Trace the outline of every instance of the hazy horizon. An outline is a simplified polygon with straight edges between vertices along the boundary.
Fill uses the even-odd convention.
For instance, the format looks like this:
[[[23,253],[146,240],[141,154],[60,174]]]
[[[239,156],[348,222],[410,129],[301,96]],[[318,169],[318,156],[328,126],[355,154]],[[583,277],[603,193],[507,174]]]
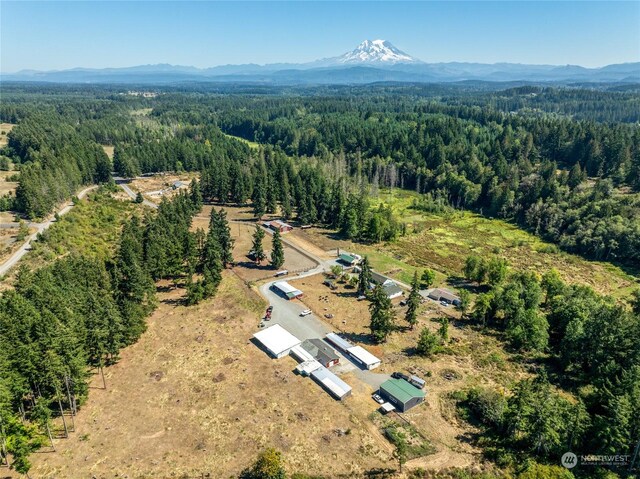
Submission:
[[[237,2],[32,2],[2,1],[0,72],[10,73],[26,70],[48,70],[119,68],[144,65],[167,64],[202,68],[241,64],[304,63],[339,55],[351,50],[365,39],[384,38],[405,52],[427,63],[512,63],[545,65],[577,65],[589,68],[640,61],[640,2],[634,2]]]

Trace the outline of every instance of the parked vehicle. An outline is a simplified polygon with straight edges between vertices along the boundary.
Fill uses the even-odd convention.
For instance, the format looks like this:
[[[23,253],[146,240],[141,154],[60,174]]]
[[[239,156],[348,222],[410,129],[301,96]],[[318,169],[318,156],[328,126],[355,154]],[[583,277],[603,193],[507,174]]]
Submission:
[[[306,309],[301,312],[299,316],[303,317],[308,315],[312,314],[312,311],[310,309]]]
[[[425,387],[426,383],[424,380],[416,376],[411,376],[409,379],[410,384],[420,389],[422,389]]]
[[[323,280],[323,285],[324,285],[328,286],[331,290],[335,290],[337,288],[333,282],[334,281],[329,280],[325,280],[324,282]]]
[[[400,372],[393,372],[391,375],[392,378],[397,379],[403,379],[409,382],[410,381],[410,377]]]
[[[276,272],[274,276],[277,277],[284,276],[288,274],[288,270],[281,270],[283,271]]]
[[[446,307],[450,306],[448,305],[450,304],[445,301],[440,301],[440,304]]]
[[[401,301],[400,301],[399,305],[402,306],[406,306],[407,304],[407,300],[403,300]]]
[[[379,395],[378,394],[374,394],[371,396],[373,400],[375,400],[378,404],[382,404],[385,402],[383,398]]]

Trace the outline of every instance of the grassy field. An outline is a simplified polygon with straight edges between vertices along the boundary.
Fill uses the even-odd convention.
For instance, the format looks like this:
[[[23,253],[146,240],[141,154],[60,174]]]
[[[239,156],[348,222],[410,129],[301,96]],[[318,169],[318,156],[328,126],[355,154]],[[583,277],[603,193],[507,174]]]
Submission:
[[[34,269],[52,261],[56,258],[68,254],[79,254],[96,257],[106,257],[116,246],[119,232],[123,224],[137,206],[130,201],[124,202],[114,199],[107,194],[95,193],[90,193],[87,198],[78,203],[69,213],[63,216],[45,232],[43,240],[32,243],[32,249],[19,263],[26,266],[30,269]],[[10,275],[16,274],[18,268],[14,268]]]
[[[6,123],[0,123],[0,148],[4,146],[8,143],[8,139],[7,135],[12,129],[15,125],[14,124]]]
[[[7,177],[10,177],[16,175],[16,171],[0,171],[0,197],[9,193],[14,193],[18,185],[18,182],[10,181],[6,181]]]
[[[442,284],[448,276],[460,276],[466,257],[471,254],[487,257],[494,255],[504,257],[509,263],[512,270],[533,270],[542,275],[553,267],[557,269],[566,282],[589,285],[603,294],[609,294],[619,298],[627,297],[638,285],[638,279],[611,263],[592,261],[559,250],[555,245],[546,242],[510,223],[497,219],[491,219],[469,212],[456,211],[450,214],[428,214],[410,208],[416,193],[399,190],[381,192],[378,199],[372,203],[383,202],[391,206],[399,219],[409,225],[408,234],[394,242],[383,245],[373,245],[357,244],[336,238],[333,232],[316,228],[303,231],[298,230],[294,233],[327,250],[338,248],[369,256],[375,269],[403,282],[408,283],[416,269],[431,268],[437,272],[436,285]]]
[[[247,140],[241,137],[228,134],[224,133],[225,136],[238,140],[248,145],[250,148],[257,149],[261,146],[259,145],[261,144]]]

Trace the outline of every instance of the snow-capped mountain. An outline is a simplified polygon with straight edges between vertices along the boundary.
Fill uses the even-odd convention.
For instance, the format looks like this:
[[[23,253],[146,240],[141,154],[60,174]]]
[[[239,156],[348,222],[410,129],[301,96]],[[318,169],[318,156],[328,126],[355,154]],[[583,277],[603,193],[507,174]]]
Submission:
[[[340,64],[383,64],[390,65],[400,63],[422,63],[421,61],[411,56],[397,48],[388,41],[379,39],[375,40],[366,40],[359,44],[355,49],[340,56],[334,59],[335,63]]]
[[[72,83],[119,83],[176,84],[184,82],[248,83],[287,85],[310,84],[360,84],[378,82],[448,82],[471,81],[500,82],[611,82],[640,83],[640,62],[605,66],[601,68],[586,68],[575,66],[532,65],[505,63],[488,64],[451,62],[445,63],[425,63],[407,54],[385,40],[365,40],[353,50],[342,55],[305,63],[251,64],[218,66],[205,69],[164,64],[114,68],[94,69],[80,68],[58,71],[43,71],[27,70],[12,74],[0,73],[0,81],[30,81]]]

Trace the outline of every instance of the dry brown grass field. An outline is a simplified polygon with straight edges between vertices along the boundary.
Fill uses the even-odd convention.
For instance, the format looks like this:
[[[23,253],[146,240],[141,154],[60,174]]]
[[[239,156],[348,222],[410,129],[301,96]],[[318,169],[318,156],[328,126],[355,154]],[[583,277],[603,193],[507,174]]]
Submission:
[[[427,396],[424,404],[403,415],[435,446],[436,453],[412,460],[407,463],[408,468],[421,467],[432,469],[477,466],[482,463],[479,449],[471,445],[468,439],[478,432],[475,428],[457,418],[455,405],[448,395],[454,391],[480,385],[506,389],[516,381],[529,375],[523,367],[514,362],[499,340],[491,335],[478,331],[460,318],[460,313],[449,307],[444,307],[435,302],[428,300],[421,305],[418,323],[412,331],[404,321],[405,308],[399,305],[400,299],[393,299],[397,330],[391,334],[386,343],[375,345],[370,342],[368,301],[357,301],[355,290],[336,282],[337,289],[332,291],[322,283],[324,276],[318,275],[290,282],[305,292],[301,301],[344,336],[361,345],[383,360],[376,372],[390,373],[400,371],[418,375],[427,380]],[[449,318],[449,340],[442,353],[430,358],[418,356],[415,351],[420,331],[425,327],[436,333],[441,324],[436,320],[444,316]]]
[[[148,329],[137,343],[124,350],[118,363],[106,370],[107,389],[103,391],[99,377],[94,377],[89,399],[76,418],[76,431],[69,439],[56,441],[57,453],[34,454],[32,476],[40,478],[177,477],[207,473],[213,478],[231,477],[253,462],[263,448],[273,446],[283,451],[288,470],[337,477],[342,474],[357,475],[367,469],[389,465],[392,449],[366,418],[375,407],[364,387],[343,403],[334,400],[314,383],[293,373],[295,362],[289,357],[274,361],[249,341],[255,330],[264,303],[228,270],[217,297],[198,306],[187,308],[175,303],[184,291],[171,289],[160,294],[161,304],[148,321]]]
[[[16,171],[0,171],[0,196],[6,195],[8,193],[14,193],[19,183],[12,181],[7,181],[7,178],[16,174]]]
[[[11,130],[12,130],[15,125],[14,124],[6,123],[0,123],[0,148],[4,146],[8,143],[8,138],[7,136]]]

